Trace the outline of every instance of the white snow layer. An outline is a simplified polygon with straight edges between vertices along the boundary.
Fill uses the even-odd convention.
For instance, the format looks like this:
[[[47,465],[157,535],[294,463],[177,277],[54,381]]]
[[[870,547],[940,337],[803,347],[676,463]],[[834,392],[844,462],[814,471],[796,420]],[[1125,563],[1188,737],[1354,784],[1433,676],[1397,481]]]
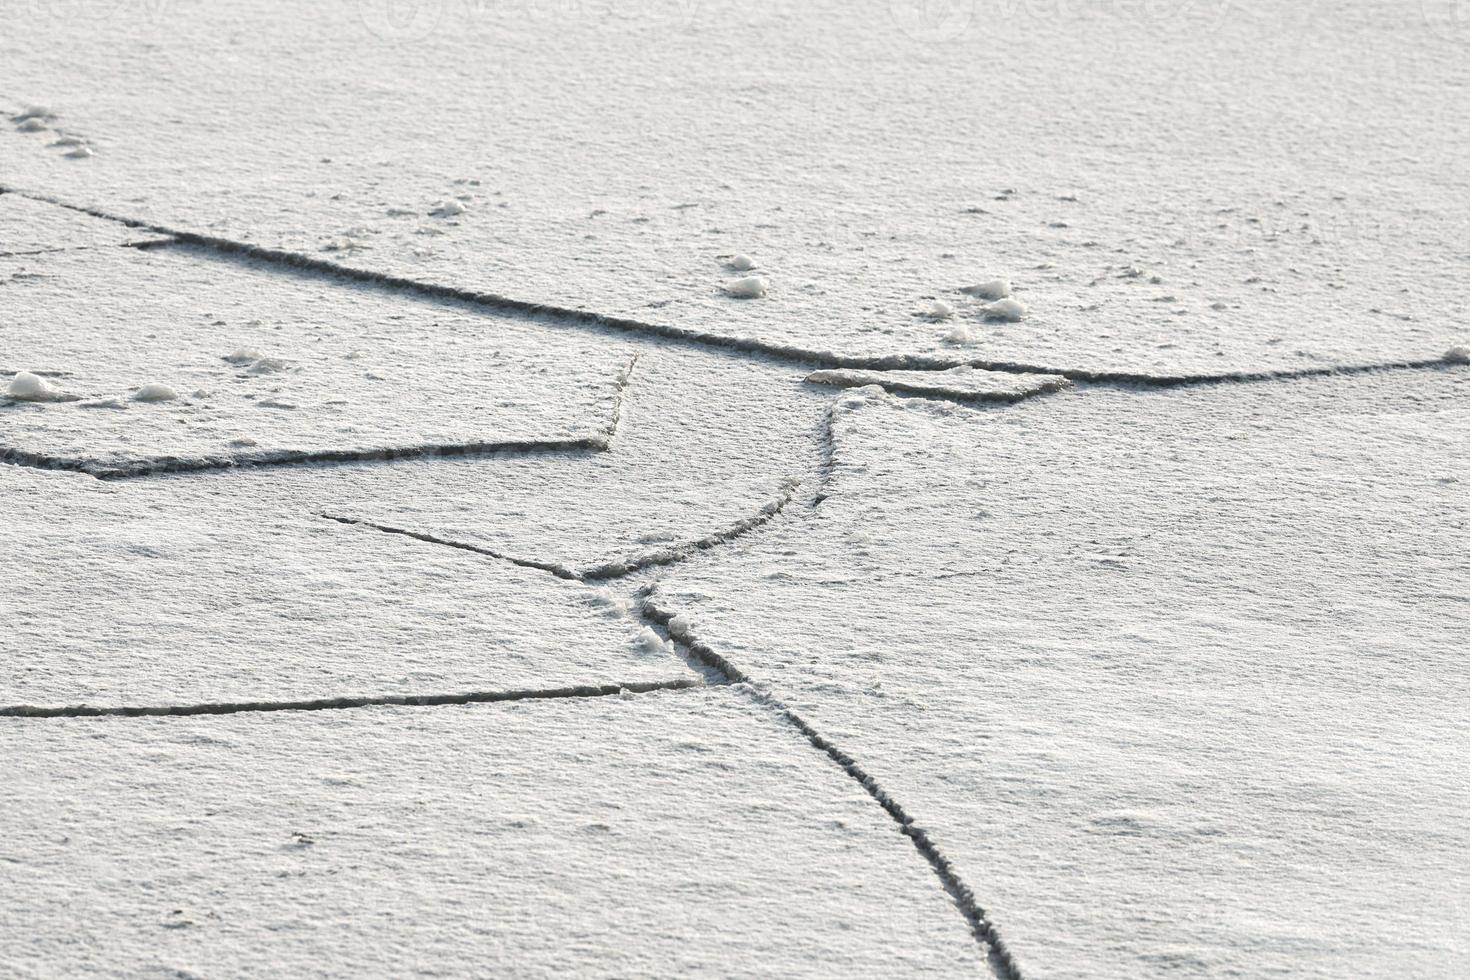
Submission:
[[[7,873],[26,883],[0,902],[0,961],[16,976],[111,977],[123,972],[162,976],[654,976],[972,976],[984,970],[982,952],[910,843],[865,793],[782,722],[727,690],[436,708],[382,708],[123,721],[55,719],[0,726]]]
[[[1464,899],[1470,876],[1470,740],[1466,555],[1470,553],[1470,373],[1457,370],[1147,392],[1091,389],[985,413],[866,391],[847,396],[835,422],[836,455],[827,497],[808,521],[770,532],[737,551],[669,572],[653,598],[662,609],[689,617],[696,637],[791,703],[907,808],[975,892],[1028,976],[1110,978],[1149,976],[1460,977],[1466,966]]]
[[[1049,368],[1170,376],[1272,371],[1435,358],[1461,335],[1468,314],[1459,261],[1470,232],[1470,206],[1443,178],[1462,169],[1462,133],[1448,125],[1470,76],[1462,29],[1447,36],[1417,4],[1343,0],[1325,17],[1310,4],[1234,0],[1223,17],[1219,5],[1051,4],[1040,19],[1033,4],[957,5],[937,37],[931,4],[822,1],[753,7],[730,0],[531,5],[526,17],[490,16],[481,4],[429,3],[412,18],[376,16],[354,0],[327,0],[302,11],[261,0],[222,5],[186,0],[188,12],[162,23],[144,5],[90,17],[85,5],[60,5],[6,52],[7,88],[40,99],[106,151],[85,162],[59,160],[40,137],[0,130],[0,170],[13,185],[176,228],[254,242],[383,272],[723,336],[848,355],[921,355],[957,363],[963,355]],[[909,317],[914,300],[1005,269],[1033,309],[1024,332],[984,331],[962,352]],[[761,301],[733,303],[710,283],[721,257],[741,252],[780,272],[781,289]],[[143,72],[135,51],[157,43],[210,52],[236,35],[272,40]],[[984,48],[1007,56],[952,59],[938,52]],[[448,219],[428,213],[451,199],[466,209]],[[679,44],[659,43],[676,7]],[[976,111],[976,94],[1016,112]],[[87,70],[57,70],[55,50]],[[396,98],[381,98],[381,79],[392,78]]]
[[[811,383],[847,388],[877,385],[896,393],[975,401],[1014,401],[1037,394],[1049,393],[1068,387],[1071,383],[1061,376],[1026,373],[995,372],[961,366],[943,371],[874,371],[847,369],[825,369],[807,375],[806,380]]]

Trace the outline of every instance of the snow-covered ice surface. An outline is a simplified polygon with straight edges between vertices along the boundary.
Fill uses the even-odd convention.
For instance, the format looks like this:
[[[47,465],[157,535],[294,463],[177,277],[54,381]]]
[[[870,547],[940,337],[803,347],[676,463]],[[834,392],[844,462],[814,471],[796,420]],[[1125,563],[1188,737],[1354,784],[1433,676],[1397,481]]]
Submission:
[[[203,493],[227,499],[234,497],[375,524],[482,548],[520,560],[542,563],[565,575],[611,575],[676,558],[693,548],[762,522],[793,499],[815,492],[819,479],[829,390],[803,385],[801,372],[737,357],[652,343],[634,345],[604,339],[606,350],[640,358],[624,390],[618,432],[606,452],[577,454],[503,454],[493,458],[434,459],[399,463],[241,471],[170,479],[180,493]]]
[[[106,484],[86,476],[0,464],[0,553],[4,553],[4,667],[0,674],[0,708],[55,708],[84,704],[96,709],[429,696],[699,680],[672,650],[639,643],[642,622],[611,607],[592,589],[508,564],[302,513],[190,503],[171,493],[169,484]]]
[[[37,4],[0,19],[0,757],[0,976],[652,975],[1427,978],[1470,976],[1470,338],[1465,286],[1470,209],[1463,94],[1470,86],[1470,25],[1449,0],[1122,2],[347,0]]]
[[[877,385],[891,392],[966,401],[1017,401],[1034,395],[1050,393],[1067,387],[1069,383],[1066,378],[1054,375],[989,371],[963,365],[941,371],[876,371],[852,369],[826,369],[809,374],[806,379],[810,383],[846,388]]]
[[[62,157],[30,133],[0,132],[4,185],[160,225],[456,287],[609,314],[685,331],[850,357],[927,358],[932,363],[1008,362],[1075,371],[1173,376],[1288,371],[1437,357],[1464,333],[1463,259],[1470,218],[1459,113],[1470,70],[1464,26],[1429,2],[1240,0],[1220,4],[808,2],[753,5],[724,0],[570,4],[388,3],[173,0],[166,5],[59,5],[0,40],[0,95],[10,103],[42,102],[96,151],[87,160]],[[1022,323],[986,323],[961,288],[1004,276],[1031,313]],[[769,292],[760,300],[734,299],[724,290],[735,254],[756,255]],[[913,316],[937,298],[954,305],[973,342],[948,343],[951,327]]]
[[[0,387],[0,458],[109,476],[256,463],[430,454],[507,446],[598,450],[610,436],[629,361],[582,335],[552,332],[479,310],[418,302],[382,288],[260,269],[210,253],[187,250],[107,249],[0,259],[0,381],[32,371],[71,400],[41,404],[6,399]],[[164,385],[179,397],[168,399],[148,385]]]
[[[824,502],[722,557],[671,570],[652,600],[696,638],[762,683],[857,760],[925,828],[971,886],[1028,977],[1459,977],[1470,968],[1465,897],[1470,886],[1470,611],[1465,590],[1470,579],[1470,368],[1158,391],[1089,389],[981,411],[862,390],[844,393],[834,421],[835,459]]]
[[[15,887],[0,905],[0,956],[10,976],[809,976],[973,976],[985,969],[979,950],[906,839],[864,792],[770,713],[726,690],[437,708],[388,708],[177,719],[38,719],[0,725],[0,751],[8,761],[0,802],[6,825],[0,856]]]
[[[0,256],[52,251],[62,249],[130,245],[167,241],[167,236],[141,229],[131,228],[118,222],[101,219],[16,194],[0,194]]]

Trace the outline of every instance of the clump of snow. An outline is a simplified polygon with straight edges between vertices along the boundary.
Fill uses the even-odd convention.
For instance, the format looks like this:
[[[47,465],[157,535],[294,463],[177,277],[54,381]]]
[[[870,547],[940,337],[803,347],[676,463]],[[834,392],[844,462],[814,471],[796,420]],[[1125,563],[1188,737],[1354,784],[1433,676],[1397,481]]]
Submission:
[[[229,354],[224,356],[223,360],[233,364],[249,364],[263,358],[260,352],[251,348],[239,348]]]
[[[988,304],[983,309],[983,314],[987,319],[1011,322],[1018,322],[1025,318],[1028,311],[1026,306],[1013,298],[1004,298]]]
[[[86,140],[78,136],[68,135],[64,135],[48,144],[48,147],[73,147],[86,145]]]
[[[1464,346],[1455,346],[1447,350],[1443,356],[1444,361],[1448,363],[1461,364],[1470,364],[1470,347]]]
[[[688,636],[690,627],[689,619],[683,614],[679,614],[672,617],[667,624],[667,628],[671,636],[678,638],[684,638]]]
[[[949,304],[941,300],[935,300],[927,312],[920,314],[928,319],[937,321],[951,318],[954,314],[954,308]]]
[[[645,626],[639,633],[635,641],[638,648],[642,651],[649,654],[662,654],[672,652],[670,645],[651,628]]]
[[[757,263],[749,256],[742,253],[735,255],[726,262],[726,267],[734,271],[744,272],[752,270],[757,267]]]
[[[243,436],[230,440],[229,445],[242,448],[247,448],[257,446],[258,442],[253,438],[247,436]]]
[[[988,300],[1000,300],[1011,295],[1011,282],[1005,278],[996,278],[975,285],[962,287],[960,291],[965,294]]]
[[[593,592],[592,601],[595,605],[603,609],[608,616],[615,618],[627,615],[631,610],[631,601],[619,595],[610,588],[602,587]]]
[[[83,145],[78,145],[63,155],[67,157],[75,159],[89,158],[94,156],[94,152],[89,146]]]
[[[35,118],[46,120],[54,119],[55,115],[46,108],[38,105],[31,105],[21,112],[12,117],[13,121],[20,123]]]
[[[977,338],[973,332],[965,324],[955,324],[945,335],[944,340],[950,344],[967,345],[975,343]]]
[[[165,384],[159,383],[148,383],[139,388],[132,398],[136,401],[145,402],[159,402],[176,400],[179,396],[173,388]]]
[[[20,122],[16,127],[18,131],[25,132],[37,132],[44,131],[49,128],[44,120],[38,117],[31,117]]]
[[[68,395],[53,386],[43,378],[31,372],[21,371],[14,375],[5,390],[5,395],[13,400],[35,402],[52,402],[76,400],[76,396]]]
[[[248,373],[257,375],[270,374],[285,370],[288,363],[281,359],[270,357],[259,357],[247,369]]]
[[[442,217],[449,217],[461,215],[467,211],[467,207],[463,202],[453,199],[447,199],[436,204],[429,213],[431,216]]]
[[[767,296],[768,285],[764,277],[752,276],[737,280],[725,286],[725,291],[732,297],[745,299],[760,298]]]

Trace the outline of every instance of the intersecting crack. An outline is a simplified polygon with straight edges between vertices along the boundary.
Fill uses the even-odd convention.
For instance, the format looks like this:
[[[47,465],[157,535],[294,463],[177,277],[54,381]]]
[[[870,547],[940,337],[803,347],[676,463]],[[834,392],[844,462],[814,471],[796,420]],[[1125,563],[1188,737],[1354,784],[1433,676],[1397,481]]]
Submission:
[[[301,253],[176,229],[65,202],[55,197],[0,185],[0,193],[11,193],[173,238],[175,244],[162,247],[190,246],[286,268],[312,272],[383,287],[432,299],[465,303],[501,314],[514,314],[553,323],[650,336],[708,349],[757,356],[792,365],[873,370],[946,370],[964,365],[998,372],[1055,375],[1075,381],[1167,387],[1205,383],[1266,381],[1356,373],[1391,368],[1419,369],[1446,365],[1446,358],[1391,361],[1378,364],[1265,371],[1165,375],[1050,367],[1040,364],[911,354],[854,357],[746,338],[724,337],[686,328],[511,298],[495,293],[422,282],[410,278],[350,267]]]
[[[374,706],[439,706],[526,700],[608,697],[613,695],[685,690],[707,686],[703,677],[660,681],[566,687],[562,688],[471,692],[457,694],[345,697],[290,701],[228,702],[157,706],[0,706],[0,717],[44,718],[121,716],[126,717],[210,715],[254,712],[336,710]]]
[[[985,910],[979,905],[973,892],[925,830],[916,824],[913,817],[854,759],[824,736],[782,700],[770,693],[722,655],[693,636],[676,615],[661,608],[652,599],[652,585],[639,590],[637,610],[646,622],[658,625],[708,671],[756,704],[773,712],[796,730],[862,787],[894,821],[928,862],[977,939],[986,949],[989,963],[998,980],[1022,980],[1022,971]]]

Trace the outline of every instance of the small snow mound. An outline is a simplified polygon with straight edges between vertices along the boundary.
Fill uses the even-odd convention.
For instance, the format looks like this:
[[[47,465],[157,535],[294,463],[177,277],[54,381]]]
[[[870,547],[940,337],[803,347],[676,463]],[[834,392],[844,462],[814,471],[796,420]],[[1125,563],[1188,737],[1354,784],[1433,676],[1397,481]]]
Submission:
[[[750,276],[725,285],[725,290],[731,297],[746,299],[761,298],[767,295],[768,284],[764,278],[757,276]]]
[[[44,120],[38,117],[31,117],[20,122],[16,127],[18,131],[30,133],[45,131],[49,128]]]
[[[63,156],[74,159],[82,159],[94,156],[94,151],[89,147],[85,145],[79,145],[68,151]]]
[[[19,123],[34,118],[45,120],[55,119],[55,115],[45,107],[34,105],[27,108],[20,113],[12,117],[15,122]]]
[[[68,135],[64,135],[48,144],[48,147],[54,148],[59,147],[73,147],[86,145],[86,141],[80,137]]]
[[[631,603],[629,599],[620,596],[610,588],[604,587],[593,591],[592,602],[597,606],[602,608],[609,617],[615,618],[626,615],[631,611]]]
[[[170,386],[160,383],[148,383],[139,388],[133,396],[134,401],[147,402],[159,402],[170,401],[178,399],[178,393]]]
[[[449,199],[437,203],[429,213],[433,217],[451,217],[463,214],[467,211],[466,205],[460,201],[453,199]]]
[[[965,324],[955,324],[945,335],[944,340],[949,343],[959,345],[969,345],[975,343],[977,338],[973,332]]]
[[[1028,311],[1026,306],[1017,300],[1010,298],[1004,298],[988,304],[984,307],[983,312],[986,319],[1010,322],[1018,322],[1025,318]]]
[[[266,357],[259,357],[247,369],[247,373],[255,375],[273,374],[285,370],[288,363],[278,358]]]
[[[1455,346],[1447,350],[1443,356],[1443,360],[1448,363],[1457,364],[1470,364],[1470,347],[1464,346]]]
[[[637,647],[645,653],[654,654],[663,654],[671,652],[670,645],[651,628],[646,626],[638,634],[636,640]]]
[[[229,363],[241,365],[250,364],[263,358],[260,352],[251,348],[239,348],[229,354],[224,356],[222,359]]]
[[[243,436],[230,440],[229,445],[234,447],[243,448],[255,447],[259,444],[255,439],[247,436]]]
[[[736,254],[725,263],[726,267],[734,271],[745,272],[757,268],[757,264],[750,256],[743,254]]]
[[[1005,278],[996,278],[978,284],[961,288],[960,292],[986,300],[1000,300],[1011,295],[1011,282]]]
[[[679,614],[672,617],[667,624],[667,628],[671,636],[678,638],[683,638],[688,636],[690,625],[687,616]]]
[[[954,314],[954,309],[950,304],[940,300],[935,300],[927,311],[921,315],[928,319],[937,321],[950,319]]]
[[[52,402],[76,400],[74,396],[68,395],[53,386],[43,378],[30,372],[21,371],[15,374],[5,390],[5,395],[13,400],[35,402]]]

